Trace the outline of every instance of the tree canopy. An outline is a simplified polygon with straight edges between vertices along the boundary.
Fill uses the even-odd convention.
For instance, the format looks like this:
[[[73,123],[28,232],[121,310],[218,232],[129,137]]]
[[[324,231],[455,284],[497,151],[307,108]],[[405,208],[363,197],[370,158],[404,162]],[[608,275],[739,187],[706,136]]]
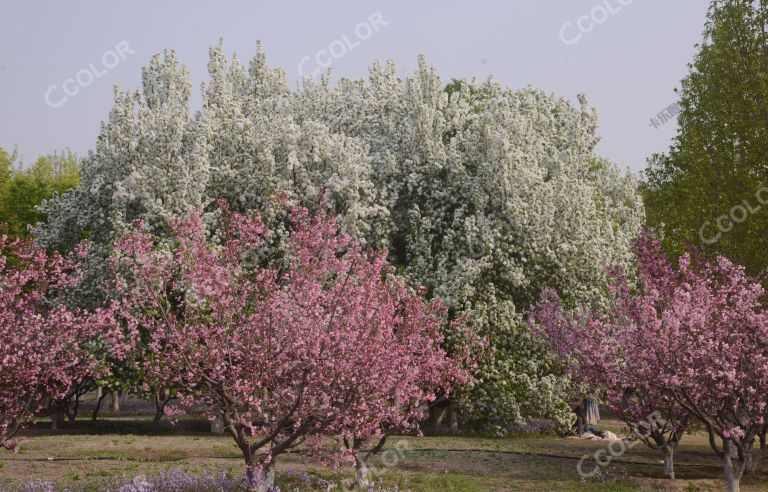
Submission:
[[[83,161],[81,186],[47,202],[42,208],[49,218],[35,229],[44,246],[70,248],[86,235],[95,242],[85,276],[92,276],[91,288],[83,289],[83,304],[107,294],[98,290],[113,238],[132,221],[139,218],[153,234],[167,234],[169,220],[202,205],[210,223],[214,200],[224,199],[235,212],[264,209],[275,192],[283,192],[291,203],[340,215],[340,226],[367,246],[387,248],[395,268],[448,305],[451,317],[468,316],[475,331],[492,342],[476,383],[462,395],[464,416],[479,422],[509,423],[532,415],[553,417],[565,425],[572,418],[565,402],[565,378],[542,346],[522,325],[521,314],[547,285],[556,288],[568,301],[599,292],[605,265],[624,260],[644,217],[633,178],[595,153],[597,116],[581,96],[577,107],[565,99],[531,88],[511,90],[496,82],[454,81],[448,86],[422,58],[416,72],[402,79],[394,62],[372,64],[367,80],[304,80],[292,91],[282,70],[270,67],[261,48],[247,66],[235,56],[228,60],[222,45],[210,49],[209,80],[203,87],[203,108],[191,116],[189,75],[171,50],[154,56],[144,71],[142,92],[115,91],[115,104],[93,150]],[[447,328],[446,347],[454,337]]]

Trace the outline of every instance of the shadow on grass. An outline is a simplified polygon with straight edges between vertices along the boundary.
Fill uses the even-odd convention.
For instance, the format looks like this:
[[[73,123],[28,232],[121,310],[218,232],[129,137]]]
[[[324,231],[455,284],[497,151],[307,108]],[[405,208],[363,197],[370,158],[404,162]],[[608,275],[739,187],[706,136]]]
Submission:
[[[83,419],[71,423],[67,422],[59,430],[51,430],[51,421],[41,419],[35,424],[25,429],[22,434],[29,437],[71,435],[102,435],[109,434],[124,435],[128,434],[150,436],[194,436],[203,434],[210,435],[210,421],[203,419],[186,418],[173,423],[165,419],[156,424],[151,418],[127,417],[123,418],[111,418],[99,419],[95,421]]]

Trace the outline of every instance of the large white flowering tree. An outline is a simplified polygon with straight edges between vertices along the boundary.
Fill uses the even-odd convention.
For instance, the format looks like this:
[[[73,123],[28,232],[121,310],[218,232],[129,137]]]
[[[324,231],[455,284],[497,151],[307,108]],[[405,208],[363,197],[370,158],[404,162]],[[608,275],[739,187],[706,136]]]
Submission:
[[[88,280],[79,287],[78,303],[90,306],[104,298],[99,288],[106,272],[106,260],[116,233],[134,220],[142,219],[158,232],[164,231],[168,220],[180,216],[205,199],[209,177],[208,148],[209,128],[202,114],[189,118],[189,101],[191,90],[187,69],[179,64],[173,51],[167,50],[163,57],[155,55],[143,72],[143,92],[129,92],[115,88],[115,102],[107,122],[102,123],[96,146],[81,163],[81,182],[79,187],[43,203],[41,210],[49,215],[47,222],[35,228],[38,241],[44,246],[66,249],[72,248],[86,235],[94,245],[84,272]]]
[[[466,421],[502,425],[532,416],[547,416],[566,424],[570,417],[565,399],[568,384],[542,346],[521,325],[522,314],[546,286],[556,287],[565,299],[578,300],[600,292],[605,267],[625,258],[644,217],[633,179],[595,154],[597,118],[582,97],[577,108],[564,99],[533,89],[509,90],[492,80],[483,83],[456,81],[447,84],[422,60],[414,74],[401,79],[394,63],[372,65],[368,80],[304,80],[292,91],[282,70],[270,68],[261,49],[246,68],[236,57],[228,60],[221,45],[210,50],[209,81],[203,88],[203,108],[190,117],[188,76],[171,52],[155,57],[144,72],[144,93],[126,94],[117,90],[115,106],[92,152],[84,162],[82,185],[77,190],[44,204],[49,220],[37,228],[39,240],[47,246],[69,246],[84,233],[106,246],[123,223],[139,217],[161,234],[169,217],[176,217],[193,206],[224,197],[237,211],[263,207],[277,190],[284,190],[290,199],[311,208],[323,204],[343,216],[344,227],[370,245],[389,248],[392,260],[404,273],[450,304],[452,316],[465,315],[491,343],[476,383],[458,396]]]

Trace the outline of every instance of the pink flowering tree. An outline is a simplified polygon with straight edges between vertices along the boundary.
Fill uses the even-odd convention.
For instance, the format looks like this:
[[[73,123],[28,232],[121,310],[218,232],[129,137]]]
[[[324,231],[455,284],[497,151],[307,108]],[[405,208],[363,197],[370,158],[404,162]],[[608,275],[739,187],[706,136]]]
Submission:
[[[638,364],[635,358],[640,351],[653,348],[633,344],[629,338],[616,338],[617,331],[628,337],[632,332],[625,324],[634,322],[632,313],[635,297],[622,295],[628,293],[624,279],[613,275],[615,302],[608,308],[583,309],[568,313],[554,290],[546,290],[533,311],[533,316],[537,323],[532,326],[563,363],[571,380],[579,387],[601,392],[609,408],[616,413],[640,440],[648,447],[662,452],[664,459],[664,477],[674,479],[674,452],[691,420],[690,414],[681,407],[673,397],[648,383],[650,377],[656,377],[646,364]]]
[[[40,411],[70,394],[74,384],[99,374],[100,368],[93,349],[98,345],[108,346],[117,353],[124,352],[125,346],[118,335],[113,318],[114,307],[88,312],[68,308],[65,302],[67,292],[78,282],[79,270],[72,258],[51,254],[27,241],[10,239],[3,235],[0,239],[0,447],[15,451],[19,442],[18,431],[31,422]],[[86,248],[80,247],[75,254],[82,254]]]
[[[158,241],[137,224],[135,230],[117,241],[114,265],[123,302],[122,317],[148,334],[147,348],[155,355],[144,368],[150,382],[178,388],[178,409],[190,410],[223,420],[225,431],[232,436],[244,456],[247,473],[258,488],[267,489],[274,481],[274,465],[281,454],[302,445],[301,451],[320,453],[327,438],[338,433],[365,441],[381,432],[382,424],[394,427],[411,423],[417,404],[430,399],[430,393],[420,385],[433,377],[422,365],[444,362],[438,325],[441,319],[439,306],[430,305],[399,282],[388,277],[390,270],[384,253],[367,252],[339,230],[336,220],[320,214],[312,218],[304,208],[294,209],[282,228],[269,229],[258,215],[245,216],[231,213],[222,205],[221,233],[210,238],[198,211],[172,225],[172,242]],[[281,249],[272,248],[276,234],[284,239]],[[335,453],[334,459],[344,459],[344,453]]]
[[[679,405],[703,423],[709,434],[710,445],[715,453],[722,458],[728,491],[738,491],[741,477],[745,471],[752,471],[765,450],[766,419],[768,415],[768,316],[765,291],[759,279],[747,276],[742,267],[721,256],[709,262],[684,253],[675,269],[662,253],[659,242],[646,235],[638,241],[637,252],[639,267],[647,290],[633,335],[636,342],[654,348],[646,352],[640,363],[657,368],[657,375],[651,383],[661,391],[673,396]]]
[[[644,311],[644,328],[637,336],[640,343],[653,343],[657,350],[646,358],[646,363],[655,365],[659,370],[655,385],[675,397],[678,403],[703,423],[708,431],[711,447],[723,460],[726,481],[729,492],[739,491],[739,481],[745,470],[752,470],[765,449],[765,425],[768,413],[768,313],[765,308],[766,296],[760,281],[746,275],[743,268],[722,257],[709,261],[693,261],[687,253],[679,259],[679,266],[663,279],[674,287],[674,293],[663,309]],[[753,448],[758,438],[760,443],[759,451]],[[651,250],[659,247],[655,242]]]
[[[629,387],[637,387],[638,381],[651,402],[666,401],[671,397],[676,405],[703,423],[709,434],[710,446],[722,458],[728,490],[738,492],[740,478],[745,471],[753,468],[764,451],[766,423],[768,412],[768,317],[765,292],[759,280],[746,275],[743,268],[720,256],[713,261],[693,260],[689,254],[683,254],[675,268],[663,255],[658,241],[645,234],[639,238],[636,245],[638,288],[631,290],[620,274],[612,286],[618,300],[609,315],[586,316],[597,321],[589,326],[601,333],[600,345],[606,347],[607,359],[621,361],[621,371],[615,371],[609,364],[606,370]]]

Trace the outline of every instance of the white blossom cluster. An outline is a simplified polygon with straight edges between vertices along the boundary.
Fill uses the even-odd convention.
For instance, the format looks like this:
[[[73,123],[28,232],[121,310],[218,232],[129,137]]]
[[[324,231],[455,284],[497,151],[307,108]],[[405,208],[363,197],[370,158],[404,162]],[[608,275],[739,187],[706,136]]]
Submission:
[[[38,241],[49,247],[69,247],[85,234],[105,246],[121,226],[139,217],[160,233],[169,218],[222,197],[236,210],[260,209],[277,190],[284,190],[292,201],[314,208],[321,202],[343,217],[344,227],[369,245],[389,248],[392,261],[414,281],[449,303],[455,315],[468,314],[477,330],[491,340],[477,383],[465,391],[463,409],[469,419],[501,423],[533,416],[549,416],[565,423],[569,418],[564,398],[567,381],[560,377],[542,347],[522,327],[522,314],[545,286],[556,287],[566,299],[576,300],[600,293],[605,267],[624,260],[645,216],[632,176],[595,154],[597,118],[581,96],[577,108],[564,99],[530,88],[510,91],[494,80],[446,83],[422,58],[414,74],[402,79],[394,63],[372,65],[368,80],[304,80],[292,91],[282,70],[269,67],[261,48],[246,68],[235,56],[229,61],[221,45],[210,50],[209,82],[203,85],[203,108],[191,116],[189,75],[170,50],[153,58],[143,75],[143,93],[125,93],[117,88],[114,107],[94,149],[83,162],[81,187],[43,205],[49,221],[37,227]]]

